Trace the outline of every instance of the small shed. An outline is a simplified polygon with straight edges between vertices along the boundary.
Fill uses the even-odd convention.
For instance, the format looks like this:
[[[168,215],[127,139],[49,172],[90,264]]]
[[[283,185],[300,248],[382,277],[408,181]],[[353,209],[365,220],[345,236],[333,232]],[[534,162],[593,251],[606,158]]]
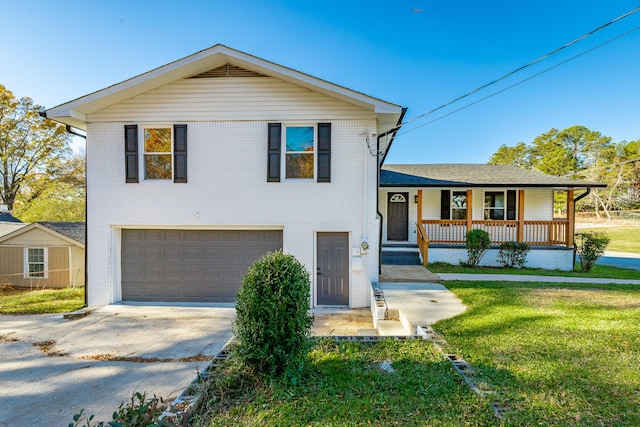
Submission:
[[[85,268],[85,236],[86,230],[84,222],[40,222],[22,226],[0,237],[0,284],[22,287],[45,288],[60,288],[76,286],[84,286]]]

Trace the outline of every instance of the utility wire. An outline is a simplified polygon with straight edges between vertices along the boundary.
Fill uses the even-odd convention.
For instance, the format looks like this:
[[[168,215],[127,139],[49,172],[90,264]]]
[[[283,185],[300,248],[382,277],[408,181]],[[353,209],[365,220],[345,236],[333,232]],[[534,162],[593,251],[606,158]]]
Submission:
[[[519,85],[543,74],[593,51],[629,34],[640,29],[640,25],[632,29],[625,32],[604,42],[565,60],[553,66],[543,70],[535,74],[502,89],[454,110],[406,131],[398,133],[398,136],[411,132],[429,124],[433,123],[442,119],[479,103]],[[430,114],[437,110],[431,110],[433,111],[427,114]],[[422,117],[426,115],[425,113]]]
[[[399,129],[402,126],[431,114],[472,95],[509,77],[514,74],[523,70],[559,52],[579,42],[584,39],[609,26],[639,11],[640,11],[640,6],[604,24],[568,43],[534,60],[511,71],[504,75],[469,92],[435,108],[429,111],[419,115],[398,125],[391,130]]]

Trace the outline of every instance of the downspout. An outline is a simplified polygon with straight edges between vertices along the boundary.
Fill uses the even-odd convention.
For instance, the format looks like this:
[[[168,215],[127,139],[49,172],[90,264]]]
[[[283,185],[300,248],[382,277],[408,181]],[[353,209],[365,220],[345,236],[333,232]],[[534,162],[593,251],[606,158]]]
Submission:
[[[84,284],[85,288],[84,297],[84,303],[85,307],[88,306],[88,258],[87,254],[88,242],[88,213],[87,190],[87,169],[85,164],[85,236],[84,249],[85,253],[84,266],[85,271],[84,274]],[[73,129],[71,125],[66,125],[65,129],[69,134],[86,139],[86,135],[79,133]],[[47,118],[46,111],[43,111],[38,114],[43,118]],[[84,152],[86,153],[86,147]]]
[[[386,148],[381,161],[376,160],[376,166],[377,170],[376,177],[376,210],[379,220],[379,234],[378,257],[378,274],[381,275],[382,255],[382,247],[383,225],[383,216],[379,209],[379,199],[380,175],[381,167],[386,157],[396,135],[401,126],[404,117],[407,111],[407,107],[403,107],[396,126],[389,131],[383,133],[377,136],[376,151],[377,159],[380,155],[380,139],[390,134],[391,134],[389,143]]]
[[[592,187],[587,187],[585,192],[575,198],[574,198],[573,202],[574,206],[573,211],[573,216],[572,220],[574,225],[574,235],[575,233],[575,227],[576,221],[575,223],[576,211],[575,206],[576,202],[580,200],[590,194],[591,188]],[[574,237],[573,258],[573,267],[575,267],[576,260],[577,250],[575,243],[575,239]]]

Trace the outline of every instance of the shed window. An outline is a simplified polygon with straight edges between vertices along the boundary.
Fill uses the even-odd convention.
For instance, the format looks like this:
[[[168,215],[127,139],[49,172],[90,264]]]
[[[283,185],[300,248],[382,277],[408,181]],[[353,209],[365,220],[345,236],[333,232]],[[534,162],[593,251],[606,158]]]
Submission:
[[[48,262],[47,255],[47,248],[25,248],[25,259],[24,278],[48,278],[48,270],[47,266]]]

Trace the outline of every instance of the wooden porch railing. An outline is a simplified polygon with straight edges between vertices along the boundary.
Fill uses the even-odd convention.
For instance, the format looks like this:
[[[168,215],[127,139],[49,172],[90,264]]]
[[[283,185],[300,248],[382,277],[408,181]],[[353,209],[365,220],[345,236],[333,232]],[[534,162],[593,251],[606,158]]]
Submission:
[[[508,241],[523,241],[530,245],[562,245],[571,246],[571,243],[567,241],[569,220],[562,219],[549,221],[512,221],[490,220],[475,220],[471,222],[471,229],[481,229],[489,233],[492,244],[498,244]],[[422,220],[423,227],[417,227],[418,233],[422,231],[427,242],[438,244],[465,244],[465,236],[468,230],[467,220]],[[420,243],[420,234],[417,239]]]
[[[420,253],[422,257],[424,267],[428,266],[428,253],[429,239],[427,234],[426,229],[424,224],[419,224],[418,222],[417,227],[417,240]]]

